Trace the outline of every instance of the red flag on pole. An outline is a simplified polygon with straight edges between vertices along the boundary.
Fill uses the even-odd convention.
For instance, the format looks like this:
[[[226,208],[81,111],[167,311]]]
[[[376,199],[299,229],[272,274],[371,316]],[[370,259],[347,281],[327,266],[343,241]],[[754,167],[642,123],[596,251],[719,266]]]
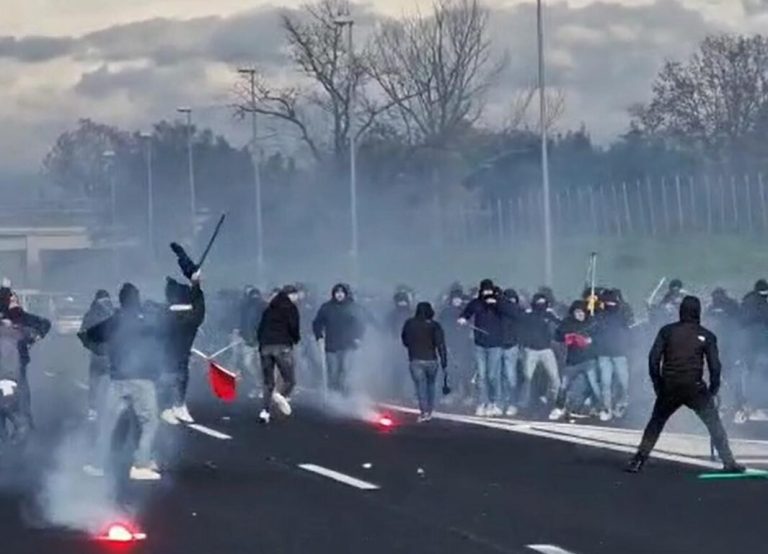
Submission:
[[[209,380],[213,391],[216,397],[226,402],[231,402],[235,400],[236,396],[236,375],[222,366],[213,361],[209,361]]]

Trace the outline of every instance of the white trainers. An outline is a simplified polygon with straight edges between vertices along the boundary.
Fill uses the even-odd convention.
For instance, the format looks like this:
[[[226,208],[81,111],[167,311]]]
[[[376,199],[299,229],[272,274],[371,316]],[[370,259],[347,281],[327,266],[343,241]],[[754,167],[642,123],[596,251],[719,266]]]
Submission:
[[[513,417],[517,415],[518,411],[517,407],[512,405],[508,406],[504,414],[508,417]]]
[[[493,403],[488,411],[488,417],[497,417],[502,416],[504,412],[502,410],[498,405],[494,404]]]
[[[161,479],[161,474],[149,467],[140,468],[142,467],[132,466],[130,470],[129,476],[131,480],[150,481],[156,481]]]
[[[89,409],[88,412],[87,416],[87,420],[90,422],[94,422],[98,419],[98,415],[97,411],[93,409]]]
[[[161,415],[161,419],[165,422],[170,425],[179,425],[180,422],[176,414],[174,409],[169,408],[162,411]]]
[[[747,411],[742,409],[737,411],[734,416],[734,424],[741,425],[747,423],[749,420],[749,415]]]
[[[284,396],[277,391],[274,391],[272,395],[272,399],[275,404],[284,416],[288,416],[292,414],[292,409],[289,400]]]
[[[98,477],[100,478],[105,476],[103,469],[93,465],[88,464],[83,467],[83,472],[88,475],[92,477]]]
[[[599,418],[601,422],[607,422],[611,420],[612,419],[612,415],[610,411],[606,410],[602,410],[599,414]]]
[[[259,415],[259,419],[260,419],[262,423],[267,424],[270,422],[271,416],[269,412],[266,409],[262,409],[262,410]]]
[[[173,409],[176,417],[179,421],[186,423],[194,423],[194,419],[189,412],[186,404],[182,404],[184,405],[174,407]]]
[[[550,421],[556,421],[562,419],[565,414],[565,410],[561,408],[555,407],[550,413],[548,417]]]
[[[474,414],[478,417],[486,417],[488,412],[486,405],[482,404],[479,404],[476,409]]]

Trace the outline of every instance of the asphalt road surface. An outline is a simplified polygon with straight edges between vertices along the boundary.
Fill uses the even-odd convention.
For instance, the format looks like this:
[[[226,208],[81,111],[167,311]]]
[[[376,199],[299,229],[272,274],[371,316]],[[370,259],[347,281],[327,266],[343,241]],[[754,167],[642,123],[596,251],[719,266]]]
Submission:
[[[575,425],[509,421],[482,421],[467,417],[447,416],[419,425],[411,413],[382,407],[396,422],[389,430],[371,421],[330,415],[310,407],[298,407],[292,417],[260,426],[254,401],[228,405],[198,402],[191,407],[201,427],[163,427],[160,445],[164,481],[154,484],[117,481],[115,506],[148,534],[144,541],[119,547],[93,539],[88,533],[51,524],[43,513],[56,453],[82,421],[85,390],[75,375],[41,375],[35,405],[38,427],[31,457],[22,463],[6,454],[0,468],[0,542],[4,553],[148,552],[162,554],[294,553],[308,554],[479,553],[612,554],[766,552],[765,521],[768,480],[758,479],[705,481],[697,477],[709,463],[702,439],[681,436],[663,445],[662,454],[678,461],[654,460],[640,476],[621,472],[637,433]],[[99,486],[70,467],[72,506],[82,506]],[[754,441],[741,446],[759,449],[753,456],[757,465],[764,444]]]

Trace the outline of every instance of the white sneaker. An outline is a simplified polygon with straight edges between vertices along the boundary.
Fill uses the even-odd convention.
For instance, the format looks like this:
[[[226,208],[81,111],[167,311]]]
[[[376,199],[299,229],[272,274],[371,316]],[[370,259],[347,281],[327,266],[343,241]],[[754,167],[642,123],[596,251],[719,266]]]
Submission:
[[[498,405],[494,404],[492,404],[488,412],[488,416],[491,417],[498,417],[502,416],[504,412],[501,409]]]
[[[160,472],[160,468],[157,462],[153,460],[151,462],[150,460],[149,466],[148,466],[151,470],[159,473]]]
[[[556,421],[562,419],[565,414],[565,410],[561,408],[555,407],[550,413],[548,417],[550,421]]]
[[[98,419],[98,415],[97,411],[93,409],[89,409],[88,412],[87,416],[87,420],[90,422],[94,422]]]
[[[92,477],[98,477],[100,478],[105,476],[103,469],[90,464],[88,464],[83,467],[83,472]]]
[[[738,410],[734,416],[734,424],[741,425],[747,423],[749,420],[749,413],[745,410]]]
[[[161,475],[156,471],[148,467],[143,468],[132,466],[130,470],[129,476],[131,480],[150,481],[156,481],[161,479]]]
[[[599,418],[601,422],[607,422],[611,420],[612,419],[612,415],[610,411],[606,410],[602,410],[599,414]]]
[[[424,414],[420,414],[417,418],[417,423],[422,423],[428,421],[428,419],[426,415]]]
[[[174,407],[173,409],[176,417],[179,421],[186,423],[194,423],[194,419],[189,412],[186,404],[182,404],[184,405]]]
[[[270,422],[271,416],[269,412],[265,409],[264,409],[260,412],[259,416],[259,420],[260,419],[262,423],[267,424]]]
[[[274,391],[272,395],[272,399],[275,404],[284,416],[288,416],[292,414],[292,409],[289,400],[284,396],[277,391]]]
[[[476,409],[474,414],[478,417],[486,417],[488,412],[485,404],[479,404]]]
[[[518,411],[519,410],[515,407],[517,406],[508,406],[504,414],[508,417],[513,417],[517,415]]]
[[[169,408],[162,411],[161,415],[161,419],[170,425],[179,425],[180,422],[176,414],[174,409]]]

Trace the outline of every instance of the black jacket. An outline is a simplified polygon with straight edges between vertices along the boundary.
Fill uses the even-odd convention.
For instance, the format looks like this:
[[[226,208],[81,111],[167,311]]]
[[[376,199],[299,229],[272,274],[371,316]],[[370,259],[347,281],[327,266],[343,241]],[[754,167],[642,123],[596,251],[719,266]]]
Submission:
[[[768,351],[768,298],[760,294],[756,291],[752,291],[745,296],[742,302],[742,322],[744,327],[745,341],[747,350],[764,352]]]
[[[246,345],[254,347],[258,344],[258,329],[264,312],[268,305],[261,296],[249,296],[244,297],[240,306],[238,328],[241,336]]]
[[[517,320],[521,317],[522,313],[519,307],[506,300],[500,294],[493,297],[496,303],[491,303],[480,297],[474,299],[466,306],[461,315],[463,319],[472,320],[476,328],[474,332],[474,340],[476,345],[485,348],[499,348],[504,346],[505,340],[505,319],[512,320]]]
[[[710,391],[715,395],[720,387],[721,366],[719,356],[716,336],[699,324],[701,309],[700,302],[695,297],[686,297],[680,307],[680,321],[664,326],[659,332],[649,354],[649,373],[656,392],[663,391],[666,386],[700,386],[703,382],[703,369],[705,359],[709,370]]]
[[[205,318],[205,297],[199,283],[195,283],[190,287],[188,287],[182,296],[168,299],[174,303],[168,305],[168,315],[166,319],[168,326],[166,333],[170,369],[181,368],[187,368],[190,352],[198,331]]]
[[[85,337],[85,331],[111,317],[114,313],[114,309],[111,304],[103,303],[98,300],[94,300],[83,318],[80,329],[80,333]],[[87,346],[90,351],[90,370],[96,373],[103,374],[107,373],[109,369],[109,361],[105,344],[100,344],[94,343]]]
[[[596,320],[595,341],[595,348],[597,356],[616,357],[627,356],[631,342],[631,315],[620,306],[611,308],[607,308],[601,311],[595,316]]]
[[[407,348],[410,361],[434,361],[439,359],[442,369],[446,368],[448,363],[447,352],[443,330],[441,325],[433,320],[434,314],[430,306],[428,310],[420,304],[417,308],[415,317],[408,319],[403,326],[401,334],[402,343]]]
[[[35,341],[43,338],[50,332],[52,325],[48,319],[27,312],[20,308],[12,308],[7,311],[6,317],[12,321],[17,326],[27,329],[26,338],[19,342],[19,352],[22,364],[25,367],[29,364],[30,360],[29,348]]]
[[[15,325],[10,325],[0,324],[0,380],[9,380],[18,383],[22,380],[22,361],[19,349],[20,343],[29,339],[28,331]]]
[[[338,352],[356,349],[364,335],[364,314],[360,307],[355,303],[347,290],[347,298],[341,302],[332,299],[321,306],[313,322],[313,330],[316,340],[325,339],[325,351],[330,352]]]
[[[272,300],[264,312],[259,325],[257,336],[260,347],[271,346],[293,346],[300,342],[300,315],[297,307],[284,292],[279,292]]]
[[[555,332],[555,337],[556,341],[566,343],[566,335],[572,334],[576,334],[592,340],[595,329],[595,322],[588,317],[585,321],[580,321],[574,318],[573,313],[576,307],[571,305],[568,317],[559,325]],[[567,346],[566,361],[566,365],[577,365],[592,360],[596,359],[596,352],[594,346],[594,342],[583,347],[572,345]],[[586,306],[578,306],[581,308],[586,312]]]
[[[166,332],[168,328],[167,311],[164,306],[147,303],[143,306],[122,307],[106,320],[88,329],[79,335],[85,347],[90,348],[101,343],[105,344],[109,360],[109,368],[110,378],[114,380],[146,379],[156,380],[162,370],[167,364],[167,339]]]
[[[551,348],[554,335],[554,331],[561,322],[556,315],[547,310],[530,310],[527,311],[520,327],[521,331],[520,342],[523,347],[533,350],[545,350]]]

